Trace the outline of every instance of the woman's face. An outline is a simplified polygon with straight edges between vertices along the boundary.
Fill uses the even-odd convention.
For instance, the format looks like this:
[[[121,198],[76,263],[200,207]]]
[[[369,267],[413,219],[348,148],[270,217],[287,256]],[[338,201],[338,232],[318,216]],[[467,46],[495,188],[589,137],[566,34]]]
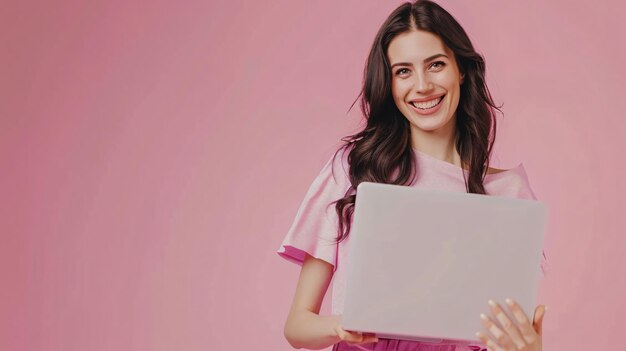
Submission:
[[[450,135],[454,132],[457,108],[460,95],[460,85],[463,79],[457,66],[454,54],[437,35],[421,30],[414,30],[396,36],[390,43],[387,53],[388,59],[391,66],[392,86],[392,94],[396,105],[410,123],[413,135],[423,132],[435,132]]]

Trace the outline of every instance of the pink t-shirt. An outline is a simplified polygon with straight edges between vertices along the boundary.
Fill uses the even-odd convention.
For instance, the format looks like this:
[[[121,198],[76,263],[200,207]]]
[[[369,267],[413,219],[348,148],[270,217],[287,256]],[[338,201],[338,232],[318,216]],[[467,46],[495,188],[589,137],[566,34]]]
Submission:
[[[348,151],[341,150],[334,159],[330,158],[310,186],[302,202],[294,220],[277,253],[282,257],[301,266],[306,253],[334,265],[332,296],[332,315],[342,315],[345,297],[346,277],[344,268],[350,243],[350,235],[337,245],[332,241],[337,237],[338,219],[334,206],[329,203],[343,197],[350,186],[348,175],[349,165],[347,161]],[[462,171],[460,167],[434,157],[414,149],[417,167],[417,178],[412,186],[433,189],[466,192]],[[522,163],[514,168],[502,172],[486,175],[483,184],[488,195],[493,195],[536,200]],[[544,274],[545,256],[540,268]],[[330,170],[333,165],[334,176]]]

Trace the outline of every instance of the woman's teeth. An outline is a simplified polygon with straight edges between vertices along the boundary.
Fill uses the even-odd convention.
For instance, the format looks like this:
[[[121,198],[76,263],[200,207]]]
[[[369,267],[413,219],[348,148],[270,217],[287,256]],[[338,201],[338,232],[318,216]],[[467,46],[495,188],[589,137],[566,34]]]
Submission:
[[[445,95],[444,95],[440,97],[426,102],[411,102],[416,108],[423,109],[428,109],[433,107],[439,104]]]

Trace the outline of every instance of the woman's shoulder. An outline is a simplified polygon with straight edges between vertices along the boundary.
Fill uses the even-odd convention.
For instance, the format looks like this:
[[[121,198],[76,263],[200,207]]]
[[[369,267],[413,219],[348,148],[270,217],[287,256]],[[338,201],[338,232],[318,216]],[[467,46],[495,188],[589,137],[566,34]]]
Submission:
[[[511,169],[501,169],[490,167],[489,166],[487,174],[496,174],[508,171],[511,171]]]
[[[519,163],[516,167],[508,169],[490,168],[488,171],[485,186],[489,193],[493,195],[507,196],[524,199],[537,199],[531,187],[529,179],[525,169],[523,163]]]
[[[487,174],[489,176],[495,175],[502,176],[510,174],[513,175],[525,175],[525,171],[523,163],[519,162],[516,167],[508,168],[502,168],[488,167]]]
[[[330,154],[322,168],[319,171],[312,183],[309,192],[314,191],[328,195],[336,196],[339,194],[344,195],[347,190],[350,186],[348,156],[348,152],[341,149],[335,149]]]

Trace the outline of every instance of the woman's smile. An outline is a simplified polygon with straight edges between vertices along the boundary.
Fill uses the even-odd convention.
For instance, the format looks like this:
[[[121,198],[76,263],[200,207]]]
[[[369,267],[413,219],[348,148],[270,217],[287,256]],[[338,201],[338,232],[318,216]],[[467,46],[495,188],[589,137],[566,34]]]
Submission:
[[[421,115],[431,115],[437,112],[441,106],[444,98],[445,98],[445,94],[433,99],[423,102],[411,101],[410,104],[414,111]]]

